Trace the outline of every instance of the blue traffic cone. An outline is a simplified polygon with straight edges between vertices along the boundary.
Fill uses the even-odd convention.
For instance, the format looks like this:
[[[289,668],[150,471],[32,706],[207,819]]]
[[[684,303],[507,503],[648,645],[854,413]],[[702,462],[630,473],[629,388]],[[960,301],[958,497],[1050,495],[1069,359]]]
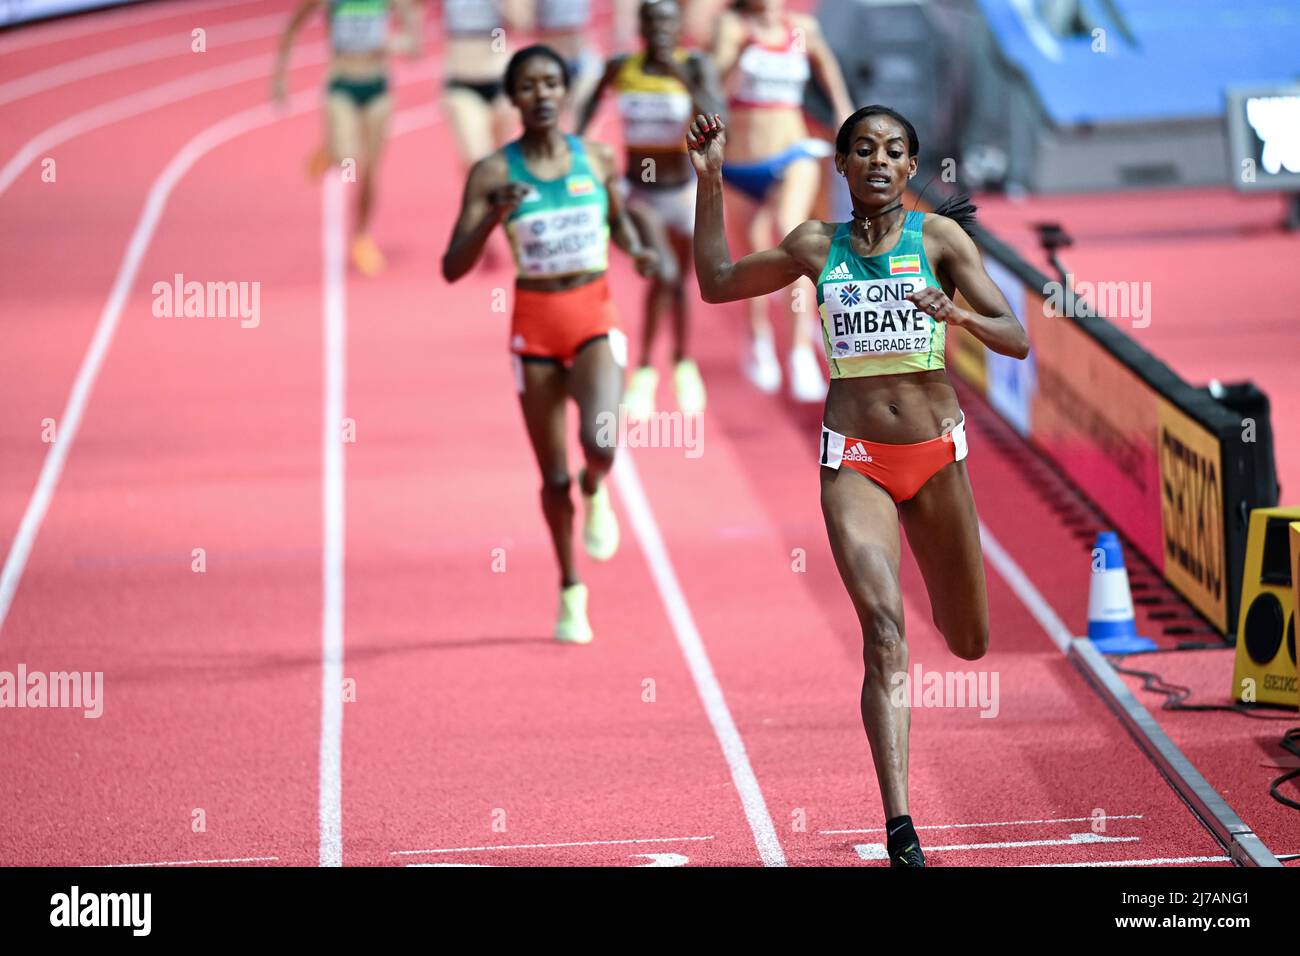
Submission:
[[[1157,646],[1154,641],[1137,635],[1133,604],[1120,541],[1115,531],[1103,531],[1098,534],[1092,554],[1092,569],[1088,607],[1088,637],[1101,653],[1131,653],[1155,650]]]

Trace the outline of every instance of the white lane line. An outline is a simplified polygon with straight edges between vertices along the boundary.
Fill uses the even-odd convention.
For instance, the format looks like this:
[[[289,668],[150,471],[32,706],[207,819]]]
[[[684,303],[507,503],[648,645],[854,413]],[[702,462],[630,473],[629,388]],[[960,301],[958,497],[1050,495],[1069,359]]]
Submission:
[[[324,362],[322,437],[322,492],[323,522],[322,697],[319,781],[320,866],[342,866],[341,761],[343,706],[343,661],[345,506],[345,466],[342,435],[346,373],[345,186],[340,176],[326,174],[322,179],[322,249],[323,285],[322,306]]]
[[[48,152],[75,137],[146,112],[216,90],[269,76],[273,65],[271,56],[264,54],[200,72],[104,103],[66,118],[43,130],[24,144],[0,169],[0,195],[4,194],[28,165]],[[325,44],[316,44],[304,48],[295,55],[294,68],[324,62],[330,54]],[[313,94],[319,104],[319,93],[313,89]]]
[[[925,852],[956,851],[964,851],[984,849],[998,849],[1049,846],[1060,846],[1094,844],[1106,844],[1122,842],[1139,842],[1141,837],[1135,836],[1114,837],[1088,832],[1071,834],[1068,839],[1056,839],[997,842],[928,847]]]
[[[747,755],[744,744],[727,705],[663,541],[658,526],[639,479],[630,450],[622,448],[613,470],[613,478],[626,508],[676,637],[729,768],[762,861],[765,866],[785,866],[786,860],[758,782]]]
[[[141,262],[174,187],[201,157],[212,149],[251,130],[276,122],[281,116],[265,105],[231,115],[197,134],[180,149],[154,181],[83,360],[59,422],[58,440],[50,444],[35,488],[0,573],[0,634],[6,619],[32,547],[81,424],[88,399],[118,325]],[[295,96],[288,107],[291,113],[304,112],[319,104],[319,96],[313,91]]]
[[[1140,842],[1140,836],[1110,837],[1089,832],[1071,834],[1068,839],[1059,839],[997,842],[957,845],[925,847],[925,853],[1055,846],[1073,846],[1091,844],[1110,844],[1122,842]],[[885,843],[858,844],[854,848],[861,859],[872,861],[889,859]]]
[[[319,92],[310,89],[292,96],[282,113],[265,104],[229,116],[198,133],[177,152],[152,185],[85,356],[82,361],[61,418],[58,441],[50,444],[35,488],[0,573],[0,636],[34,542],[80,425],[88,399],[117,328],[127,297],[173,188],[204,154],[243,133],[319,107]],[[394,135],[401,135],[438,118],[431,107],[418,111],[421,117],[433,117],[426,121],[413,123],[404,113],[394,117]],[[441,60],[433,60],[422,71],[413,71],[403,84],[425,78],[439,67]]]
[[[208,10],[240,6],[263,0],[211,0],[207,2],[190,1],[185,3],[150,4],[139,8],[115,11],[104,11],[84,16],[71,21],[58,21],[27,26],[10,35],[0,36],[0,55],[89,35],[103,34],[107,31],[162,19],[190,15]]]
[[[171,57],[192,56],[190,26],[186,25],[174,35],[124,45],[36,71],[14,80],[0,85],[0,106],[81,80]],[[209,50],[278,34],[284,29],[287,16],[278,14],[218,25],[207,29],[207,44]]]
[[[1176,865],[1196,863],[1208,863],[1215,862],[1232,864],[1231,857],[1221,856],[1191,856],[1187,857],[1126,860],[1075,862],[1044,864],[1026,864],[1025,866],[1037,868],[1079,867],[1123,867]]]
[[[1108,821],[1115,820],[1142,819],[1143,815],[1108,815],[1104,817],[1086,817],[1007,821],[916,826],[915,830],[935,830],[1047,824],[1070,823],[1089,823],[1101,819]],[[832,835],[885,832],[885,828],[823,830],[818,832],[824,835]]]
[[[391,856],[436,854],[496,850],[568,848],[590,846],[642,844],[651,843],[669,843],[713,840],[714,836],[692,836],[661,838],[646,838],[611,840],[576,841],[570,842],[509,845],[495,845],[471,847],[391,851]]]
[[[979,531],[984,552],[1006,582],[1062,653],[1068,654],[1070,643],[1074,636],[1021,568],[984,523],[979,521]]]
[[[319,864],[323,867],[342,866],[342,759],[346,517],[345,462],[342,431],[346,397],[347,314],[346,305],[346,191],[340,175],[325,175],[322,179],[322,304],[324,367],[322,431],[322,509],[323,533],[322,584],[322,698],[319,761]],[[435,106],[402,111],[393,118],[389,136],[396,137],[431,125],[442,118]]]
[[[229,864],[278,861],[279,857],[271,856],[255,857],[197,860],[171,861],[125,864],[111,864],[87,867],[88,868],[136,868],[203,865]]]

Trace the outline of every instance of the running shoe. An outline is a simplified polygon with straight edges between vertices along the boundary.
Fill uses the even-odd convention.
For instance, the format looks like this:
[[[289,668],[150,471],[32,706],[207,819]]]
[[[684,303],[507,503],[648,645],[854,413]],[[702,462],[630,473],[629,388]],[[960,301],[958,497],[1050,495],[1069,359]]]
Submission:
[[[362,234],[354,238],[351,247],[351,257],[354,265],[360,273],[368,277],[374,277],[380,274],[385,267],[385,260],[375,243],[368,235]]]
[[[772,394],[779,390],[781,382],[781,368],[776,356],[772,338],[768,335],[752,338],[743,361],[743,371],[752,384],[762,392]]]
[[[587,617],[588,588],[583,584],[575,584],[561,590],[558,616],[554,632],[555,639],[563,643],[584,644],[590,643],[594,636]]]
[[[608,561],[617,551],[620,537],[617,518],[610,501],[607,483],[602,482],[593,495],[582,494],[585,507],[585,516],[583,533],[585,549],[590,557],[598,561]],[[579,481],[580,489],[585,480],[585,471]]]
[[[827,385],[811,346],[804,345],[792,349],[789,356],[790,382],[791,397],[800,402],[818,402],[823,400],[827,393]]]
[[[315,150],[308,158],[306,165],[306,175],[309,181],[316,181],[329,169],[332,163],[328,150],[323,146]]]
[[[926,866],[925,859],[918,842],[909,842],[897,852],[890,854],[891,868],[922,868]]]
[[[650,366],[643,366],[633,373],[623,399],[628,418],[634,422],[648,419],[655,413],[655,396],[658,380],[658,371]]]
[[[704,411],[706,404],[706,396],[705,387],[697,365],[692,359],[682,359],[676,365],[674,371],[674,381],[678,408],[685,414],[698,414]]]

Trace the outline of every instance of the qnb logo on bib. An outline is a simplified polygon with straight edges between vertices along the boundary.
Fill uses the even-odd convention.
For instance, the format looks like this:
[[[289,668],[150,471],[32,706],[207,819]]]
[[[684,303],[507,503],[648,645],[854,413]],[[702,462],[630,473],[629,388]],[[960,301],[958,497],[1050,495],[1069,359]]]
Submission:
[[[823,283],[823,299],[832,358],[844,358],[891,354],[911,354],[929,352],[934,326],[932,319],[905,297],[925,287],[925,280],[921,275],[841,283]]]
[[[1251,97],[1246,104],[1246,115],[1249,123],[1262,142],[1261,165],[1266,172],[1276,175],[1284,168],[1291,173],[1300,173],[1300,96]]]

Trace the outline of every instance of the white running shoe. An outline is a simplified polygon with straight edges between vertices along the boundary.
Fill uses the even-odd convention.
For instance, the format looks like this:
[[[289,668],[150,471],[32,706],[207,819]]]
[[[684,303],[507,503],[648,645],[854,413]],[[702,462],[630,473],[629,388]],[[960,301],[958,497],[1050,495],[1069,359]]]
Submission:
[[[595,493],[590,496],[582,494],[585,507],[585,516],[583,533],[585,549],[590,557],[598,561],[608,561],[617,551],[620,538],[618,520],[610,502],[607,482],[602,482]],[[585,475],[585,471],[580,480],[580,490]]]
[[[706,406],[706,396],[705,387],[697,365],[692,359],[683,359],[675,365],[674,376],[677,406],[685,414],[698,414],[703,412]]]
[[[827,384],[823,376],[817,359],[811,347],[805,345],[792,349],[789,356],[790,388],[792,397],[799,402],[819,402],[825,399],[827,392]]]
[[[629,421],[641,421],[649,419],[655,413],[655,397],[658,380],[658,371],[648,365],[634,371],[623,399]]]
[[[771,336],[758,336],[751,339],[743,361],[743,371],[752,384],[761,391],[768,394],[773,394],[779,390],[781,383],[781,371]]]
[[[553,638],[563,643],[584,644],[590,643],[594,636],[587,617],[588,588],[583,584],[576,584],[561,590],[558,616]]]

